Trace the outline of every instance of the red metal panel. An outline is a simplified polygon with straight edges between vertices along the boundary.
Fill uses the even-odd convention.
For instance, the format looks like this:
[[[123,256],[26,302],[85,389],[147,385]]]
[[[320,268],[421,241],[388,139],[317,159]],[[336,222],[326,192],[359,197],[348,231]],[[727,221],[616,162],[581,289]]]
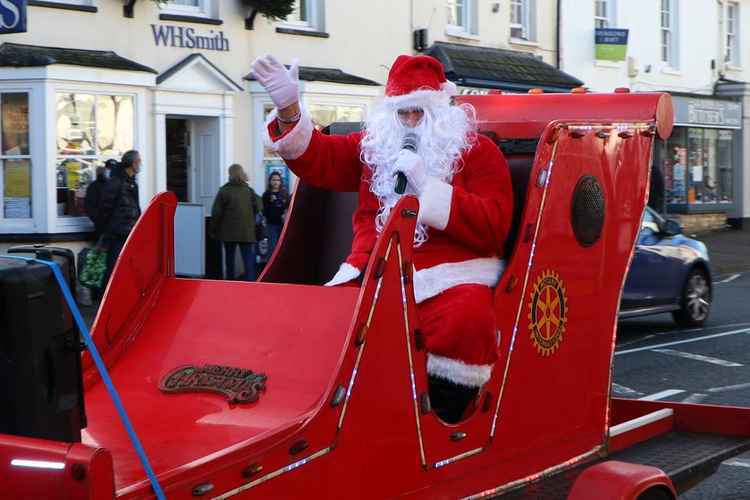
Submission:
[[[0,478],[2,478],[2,497],[23,500],[66,498],[81,500],[97,500],[112,499],[114,494],[113,466],[111,454],[107,450],[92,448],[84,445],[13,436],[0,435]]]
[[[632,123],[637,122],[654,124],[661,138],[665,139],[671,134],[674,118],[671,96],[664,93],[640,93],[606,94],[587,93],[583,94],[544,94],[536,95],[514,94],[490,95],[469,95],[456,97],[457,102],[471,104],[475,107],[480,128],[494,133],[501,138],[539,138],[544,130],[551,121],[556,120],[567,122],[588,123],[606,122],[613,123]]]

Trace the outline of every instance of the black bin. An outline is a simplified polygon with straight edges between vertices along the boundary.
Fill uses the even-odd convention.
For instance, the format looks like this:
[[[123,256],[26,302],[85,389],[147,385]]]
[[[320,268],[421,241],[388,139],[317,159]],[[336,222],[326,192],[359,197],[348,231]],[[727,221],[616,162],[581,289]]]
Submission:
[[[41,263],[0,258],[0,382],[0,400],[5,403],[0,408],[0,433],[73,442],[81,441],[80,430],[86,426],[82,381],[79,332],[75,326],[61,290],[51,268]],[[74,286],[75,268],[72,252],[52,247],[37,248],[31,250],[15,248],[8,251],[45,260],[53,259],[61,265],[64,277],[70,280],[69,285]]]

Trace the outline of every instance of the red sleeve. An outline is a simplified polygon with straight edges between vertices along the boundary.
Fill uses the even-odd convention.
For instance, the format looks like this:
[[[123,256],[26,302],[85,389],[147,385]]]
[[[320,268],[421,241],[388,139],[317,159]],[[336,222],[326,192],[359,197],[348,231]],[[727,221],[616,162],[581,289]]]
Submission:
[[[274,143],[279,145],[279,152],[291,170],[299,177],[310,184],[320,188],[336,191],[358,191],[362,173],[359,144],[362,133],[357,132],[346,135],[325,135],[312,127],[309,117],[303,115],[296,127],[280,135],[275,121],[270,123],[268,127],[269,136]],[[293,155],[285,154],[285,142],[292,143]],[[303,151],[301,155],[296,151]]]
[[[430,183],[420,199],[420,217],[427,224],[442,230],[453,238],[483,254],[502,256],[504,243],[509,231],[513,213],[513,194],[508,165],[500,150],[490,140],[483,136],[478,136],[478,141],[464,158],[463,170],[457,174],[463,176],[463,182],[457,182],[452,188],[445,183],[435,180]],[[421,214],[423,207],[426,214]]]

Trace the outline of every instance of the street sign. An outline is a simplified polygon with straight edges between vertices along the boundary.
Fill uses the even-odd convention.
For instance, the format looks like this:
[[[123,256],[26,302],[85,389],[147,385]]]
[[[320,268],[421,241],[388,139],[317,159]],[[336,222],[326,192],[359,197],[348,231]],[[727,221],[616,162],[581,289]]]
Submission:
[[[26,0],[0,0],[0,34],[18,33],[27,31],[27,27],[26,18],[27,4]]]
[[[595,29],[596,60],[623,61],[626,59],[628,37],[629,29],[616,29],[603,28],[599,29]]]

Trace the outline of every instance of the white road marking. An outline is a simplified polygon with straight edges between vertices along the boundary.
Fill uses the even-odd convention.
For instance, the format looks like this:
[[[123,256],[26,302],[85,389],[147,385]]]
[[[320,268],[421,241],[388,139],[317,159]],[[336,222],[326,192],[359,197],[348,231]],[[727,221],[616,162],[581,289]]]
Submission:
[[[664,354],[699,361],[705,362],[727,367],[739,367],[743,366],[742,364],[702,355],[669,349],[654,349],[652,351]]]
[[[655,334],[651,334],[635,340],[630,341],[617,344],[617,347],[621,348],[630,345],[647,340],[656,336]]]
[[[735,330],[709,335],[678,341],[653,345],[621,351],[616,351],[614,356],[627,354],[660,348],[689,343],[732,335],[750,333],[750,328],[745,328],[743,329]]]
[[[711,388],[707,389],[707,392],[713,393],[730,391],[735,390],[739,390],[743,389],[750,388],[750,383],[741,383],[743,384],[738,384],[726,386]]]
[[[728,283],[735,280],[741,276],[741,273],[736,273],[724,279],[718,281],[714,281],[714,284],[719,284]]]
[[[622,385],[616,383],[612,383],[613,392],[624,395],[630,395],[634,396],[638,395],[642,395],[643,393]]]
[[[729,460],[722,462],[722,465],[735,466],[750,468],[750,460],[740,459],[735,459],[737,458]]]
[[[638,399],[648,401],[655,401],[659,400],[678,394],[685,392],[684,390],[670,389],[662,391],[649,395],[648,395]]]
[[[682,400],[681,402],[686,403],[698,403],[702,401],[707,398],[707,394],[698,393],[694,393]]]

